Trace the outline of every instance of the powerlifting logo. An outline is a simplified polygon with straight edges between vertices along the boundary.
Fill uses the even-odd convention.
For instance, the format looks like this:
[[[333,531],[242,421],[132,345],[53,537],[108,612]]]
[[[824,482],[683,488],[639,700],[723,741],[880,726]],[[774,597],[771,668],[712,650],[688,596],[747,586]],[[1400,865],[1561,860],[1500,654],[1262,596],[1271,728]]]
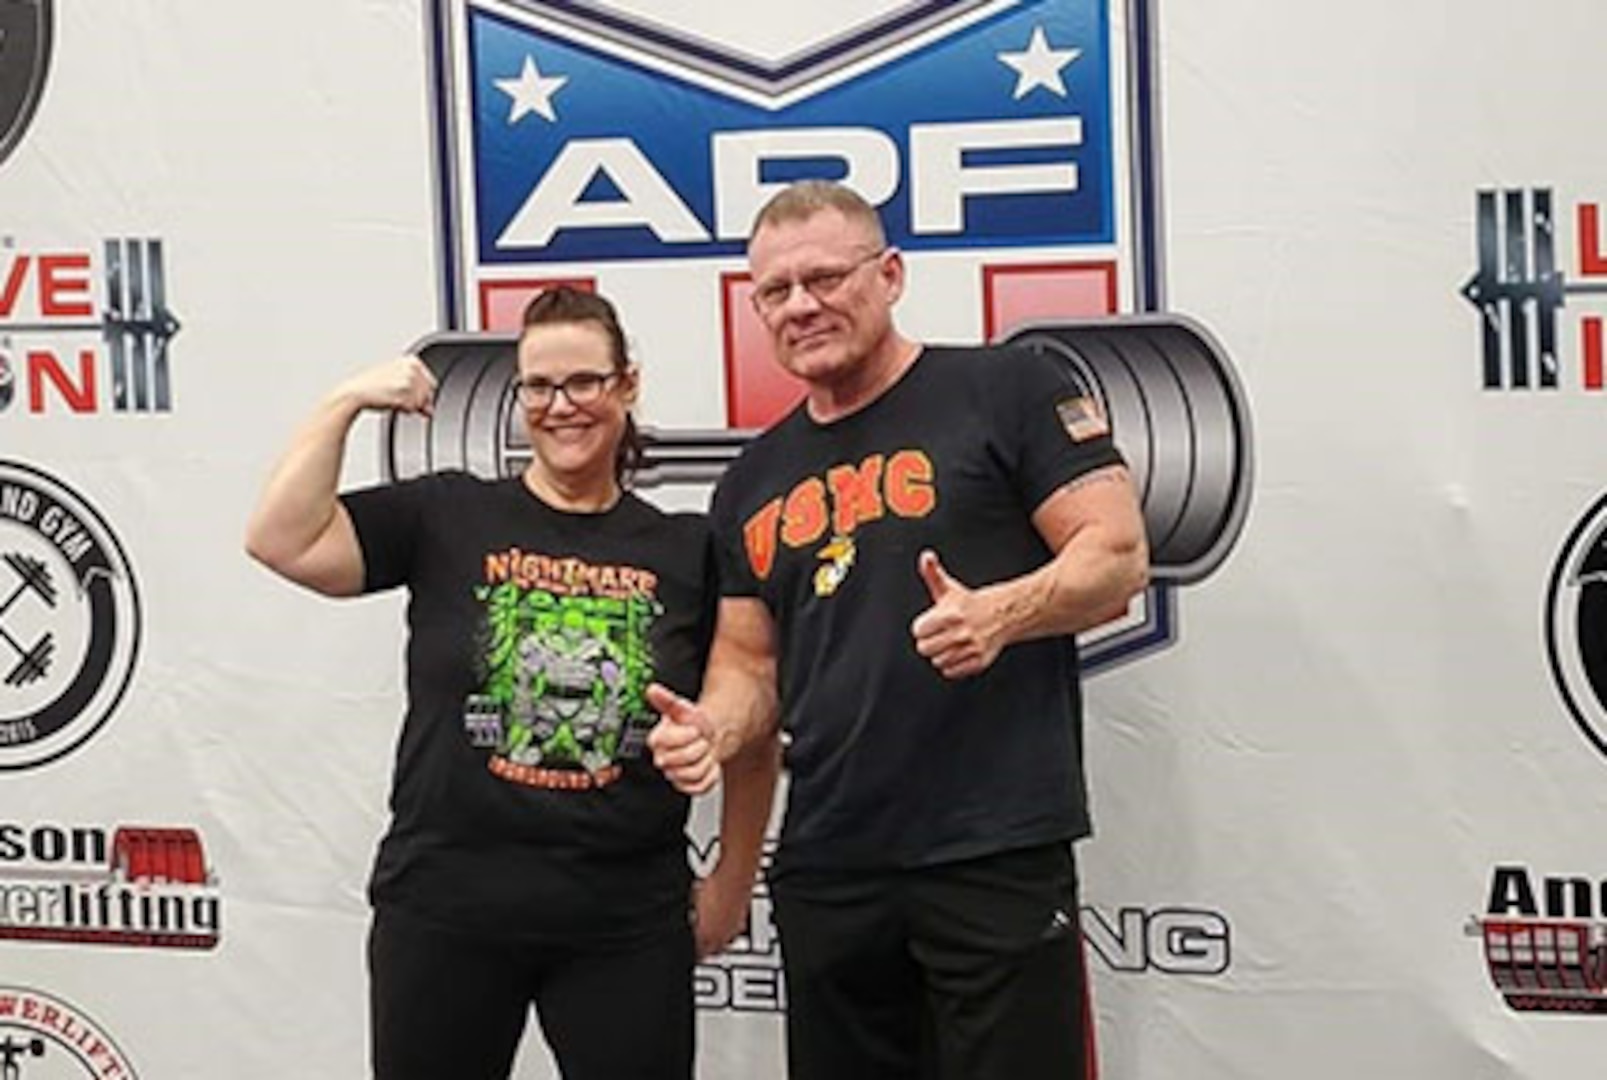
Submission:
[[[1481,383],[1488,391],[1574,390],[1595,393],[1607,388],[1607,372],[1604,368],[1604,315],[1607,311],[1607,258],[1604,251],[1600,203],[1590,202],[1561,206],[1550,188],[1479,191],[1476,205],[1478,268],[1461,293],[1479,311],[1481,331]]]
[[[0,164],[6,159],[22,140],[42,97],[50,61],[53,27],[52,0],[0,0]]]
[[[137,1070],[107,1029],[77,1005],[34,988],[0,985],[0,1080],[46,1080],[50,1078],[86,1077],[95,1080],[138,1080]]]
[[[152,238],[109,238],[96,247],[66,243],[34,244],[10,235],[0,235],[0,418],[22,414],[167,413],[174,407],[169,344],[181,327],[176,316],[168,306],[163,241]]]
[[[1128,905],[1112,909],[1084,903],[1078,915],[1088,957],[1115,974],[1202,977],[1219,977],[1229,972],[1232,960],[1232,925],[1225,913],[1208,907],[1176,904],[1154,906]],[[694,990],[699,1008],[754,1013],[784,1012],[786,1005],[786,989],[779,937],[773,921],[771,898],[763,873],[751,896],[745,926],[724,951],[699,963],[694,971]],[[690,860],[699,878],[711,873],[718,861],[718,839],[691,843]],[[766,870],[777,844],[767,840],[762,861]]]
[[[35,767],[54,760],[84,744],[113,716],[131,680],[140,642],[141,610],[133,573],[119,540],[99,513],[83,497],[56,478],[32,466],[0,459],[0,771]]]
[[[67,826],[50,823],[0,823],[0,940],[210,951],[218,945],[221,933],[221,896],[197,830],[188,827],[102,826]]]
[[[1467,933],[1481,939],[1489,977],[1509,1007],[1516,1011],[1607,1015],[1607,881],[1578,876],[1542,876],[1524,865],[1504,865],[1494,868],[1484,915],[1471,920]]]
[[[938,325],[954,336],[1008,341],[1061,358],[1111,425],[1142,493],[1156,584],[1126,615],[1082,637],[1087,672],[1166,647],[1176,636],[1174,590],[1207,577],[1229,555],[1246,517],[1251,479],[1248,409],[1227,356],[1204,329],[1162,307],[1150,0],[959,0],[894,7],[825,1],[784,20],[751,10],[683,7],[671,28],[614,5],[532,0],[434,0],[430,6],[442,188],[443,333],[417,347],[441,382],[432,418],[390,417],[383,438],[385,473],[395,479],[447,467],[508,476],[530,459],[511,389],[512,339],[523,306],[539,289],[562,282],[601,290],[615,300],[643,351],[649,396],[663,425],[646,431],[647,463],[638,483],[707,488],[754,433],[785,415],[802,391],[772,360],[742,257],[755,211],[788,181],[814,175],[843,180],[877,206],[917,285],[901,303],[907,325]]]

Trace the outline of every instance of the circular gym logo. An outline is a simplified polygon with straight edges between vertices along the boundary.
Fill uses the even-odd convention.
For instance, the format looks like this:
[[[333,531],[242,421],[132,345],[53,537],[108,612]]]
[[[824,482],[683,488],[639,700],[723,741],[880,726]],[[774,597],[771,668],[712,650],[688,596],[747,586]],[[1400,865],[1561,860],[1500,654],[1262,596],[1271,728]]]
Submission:
[[[1552,570],[1546,601],[1546,645],[1551,672],[1562,696],[1580,730],[1600,752],[1607,754],[1607,635],[1607,495],[1602,496],[1574,526]]]
[[[0,986],[0,1078],[22,1080],[77,1077],[137,1080],[137,1071],[111,1035],[96,1021],[71,1003],[31,988]]]
[[[76,749],[99,730],[114,712],[130,682],[138,650],[141,624],[139,599],[133,575],[120,543],[97,511],[63,483],[33,467],[0,459],[0,771],[38,766]]]
[[[4,161],[21,140],[38,106],[43,90],[50,59],[52,30],[52,0],[0,0],[0,162]]]

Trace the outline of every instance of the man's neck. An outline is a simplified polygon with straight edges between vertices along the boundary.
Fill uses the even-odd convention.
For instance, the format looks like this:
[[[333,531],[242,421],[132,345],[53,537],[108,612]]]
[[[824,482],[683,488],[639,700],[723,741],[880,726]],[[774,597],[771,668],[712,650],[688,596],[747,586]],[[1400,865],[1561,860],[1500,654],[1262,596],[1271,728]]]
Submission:
[[[884,346],[843,379],[811,384],[808,391],[807,406],[809,416],[818,423],[831,423],[861,410],[877,400],[901,379],[918,358],[922,350],[920,343],[892,333]]]

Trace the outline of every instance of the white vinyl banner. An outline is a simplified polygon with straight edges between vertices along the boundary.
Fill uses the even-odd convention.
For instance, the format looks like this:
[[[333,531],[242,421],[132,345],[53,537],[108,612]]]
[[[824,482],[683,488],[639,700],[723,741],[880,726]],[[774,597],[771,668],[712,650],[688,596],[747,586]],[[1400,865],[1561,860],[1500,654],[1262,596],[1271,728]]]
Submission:
[[[792,178],[841,178],[877,205],[910,270],[899,324],[923,342],[1013,340],[1063,358],[1105,410],[1142,491],[1154,581],[1124,617],[1085,635],[1086,756],[1096,833],[1079,847],[1101,1075],[1108,1080],[1576,1079],[1607,1055],[1607,758],[1607,476],[1596,457],[1607,403],[1607,160],[1592,90],[1607,22],[1600,0],[1416,2],[1021,0],[766,5],[680,0],[315,0],[112,3],[0,0],[0,1079],[368,1076],[365,887],[386,808],[402,706],[403,596],[334,603],[287,585],[245,557],[241,533],[268,469],[321,395],[360,367],[416,350],[442,381],[433,417],[358,422],[343,474],[352,487],[447,469],[511,476],[530,456],[512,405],[510,333],[532,294],[565,281],[615,300],[643,374],[644,496],[666,507],[701,509],[725,464],[799,397],[773,363],[750,303],[743,241],[755,209]],[[700,1077],[783,1078],[785,986],[766,888],[758,884],[743,935],[696,970]],[[717,858],[718,795],[694,805],[688,857],[701,873]],[[534,1020],[513,1075],[557,1077]]]

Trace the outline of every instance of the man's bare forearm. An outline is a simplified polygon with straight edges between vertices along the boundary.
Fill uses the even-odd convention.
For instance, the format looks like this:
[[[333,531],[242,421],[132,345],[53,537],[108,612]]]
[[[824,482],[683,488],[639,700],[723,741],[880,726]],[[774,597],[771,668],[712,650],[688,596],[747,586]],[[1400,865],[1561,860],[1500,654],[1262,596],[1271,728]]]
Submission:
[[[751,886],[756,876],[781,766],[781,750],[779,740],[773,732],[768,738],[762,737],[750,743],[726,761],[722,767],[722,798],[719,872]]]
[[[723,763],[739,761],[745,752],[774,737],[777,725],[778,707],[773,664],[722,664],[713,659],[700,703],[714,724],[713,739],[716,756]]]
[[[1047,503],[1034,520],[1052,543],[1057,530],[1064,529],[1065,536],[1054,558],[1033,572],[980,589],[996,616],[1001,640],[1007,644],[1049,636],[1075,634],[1106,621],[1124,611],[1131,598],[1148,584],[1148,552],[1141,514],[1124,468],[1103,469],[1067,486],[1064,493],[1079,505],[1094,507],[1085,517],[1076,514],[1072,524],[1054,520],[1055,505]]]

